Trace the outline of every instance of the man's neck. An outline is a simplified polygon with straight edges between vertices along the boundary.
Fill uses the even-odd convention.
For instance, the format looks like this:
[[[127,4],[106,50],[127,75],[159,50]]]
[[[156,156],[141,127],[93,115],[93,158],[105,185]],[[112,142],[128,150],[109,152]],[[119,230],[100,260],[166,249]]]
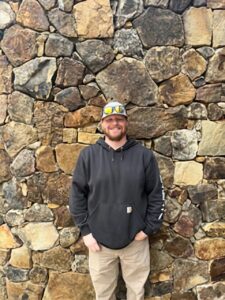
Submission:
[[[125,136],[119,141],[114,141],[110,140],[106,135],[105,137],[105,141],[109,146],[115,150],[123,146],[127,141],[127,137]]]

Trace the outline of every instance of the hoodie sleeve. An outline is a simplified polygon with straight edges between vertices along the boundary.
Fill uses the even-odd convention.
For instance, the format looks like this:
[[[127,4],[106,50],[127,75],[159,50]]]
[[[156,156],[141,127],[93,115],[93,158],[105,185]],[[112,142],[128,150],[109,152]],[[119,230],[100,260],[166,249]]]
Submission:
[[[79,157],[73,174],[71,190],[69,201],[69,204],[70,212],[76,225],[78,226],[83,236],[89,234],[90,230],[87,222],[88,214],[87,200],[88,194],[88,188],[86,172],[86,166],[83,152],[81,152]]]
[[[145,220],[146,226],[146,227],[143,231],[147,234],[153,234],[157,232],[159,230],[163,220],[164,204],[164,192],[160,174],[159,171],[158,165],[154,155],[150,152],[152,154],[145,170],[145,178],[146,182],[145,187],[148,199],[147,211]]]

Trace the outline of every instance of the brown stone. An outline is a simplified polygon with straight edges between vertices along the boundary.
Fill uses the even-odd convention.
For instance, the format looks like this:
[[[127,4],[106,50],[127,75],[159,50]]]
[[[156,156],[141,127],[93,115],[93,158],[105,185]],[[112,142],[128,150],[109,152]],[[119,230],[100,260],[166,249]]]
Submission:
[[[151,260],[151,270],[153,271],[157,271],[162,270],[169,266],[170,266],[173,261],[172,257],[165,252],[161,251],[163,250],[152,249],[150,250]]]
[[[82,96],[84,100],[89,100],[89,99],[94,97],[97,96],[98,92],[99,92],[99,88],[95,85],[91,84],[86,84],[88,85],[79,85],[79,89]]]
[[[23,245],[23,246],[19,248],[13,249],[11,253],[11,257],[9,263],[14,267],[20,268],[27,269],[31,268],[32,264],[31,263],[31,252],[29,248],[25,245]]]
[[[43,201],[42,197],[42,193],[46,184],[47,178],[46,179],[46,174],[42,173],[36,173],[34,174],[28,178],[27,179],[26,184],[27,182],[27,193],[26,197],[28,201],[36,203],[42,203]]]
[[[225,41],[224,43],[225,36],[225,32],[221,29],[224,28],[225,24],[225,11],[221,10],[215,10],[213,13],[213,47],[216,48],[223,46],[225,46]]]
[[[8,260],[10,256],[10,250],[6,249],[0,249],[0,266],[1,266],[5,265]]]
[[[225,292],[225,285],[222,281],[220,284],[220,282],[218,283],[212,283],[200,286],[197,287],[197,290],[198,300],[218,300],[223,299]]]
[[[217,50],[216,50],[215,54],[210,58],[207,70],[205,76],[205,81],[213,83],[214,82],[220,82],[225,80],[225,71],[224,73],[225,65],[225,47],[222,48]]]
[[[82,83],[83,78],[85,69],[85,67],[81,62],[68,58],[64,58],[61,62],[59,67],[56,80],[56,84],[60,86],[67,87],[72,86],[76,86]]]
[[[46,172],[54,172],[58,170],[55,159],[54,155],[53,150],[50,146],[40,146],[42,147],[38,148],[35,154],[36,156],[36,167],[39,171]]]
[[[64,125],[67,127],[75,127],[73,128],[83,127],[84,125],[88,125],[94,122],[100,121],[101,117],[101,108],[93,106],[87,106],[85,107],[80,109],[74,112],[70,112],[66,114],[64,122]]]
[[[105,98],[104,95],[101,94],[101,95],[95,97],[90,99],[88,102],[88,105],[90,105],[102,107],[106,105],[107,103]]]
[[[160,85],[159,90],[159,98],[160,102],[168,104],[170,106],[176,106],[182,104],[188,104],[192,102],[195,96],[195,89],[186,75],[182,74],[180,74],[166,81]]]
[[[174,167],[173,161],[171,159],[164,156],[156,153],[155,155],[156,157],[162,178],[163,185],[168,188],[169,187],[170,187],[173,185]]]
[[[199,8],[191,7],[190,9],[184,12],[183,19],[184,23],[185,39],[186,44],[196,46],[207,45],[211,45],[212,31],[212,12],[211,10],[204,7]]]
[[[0,108],[1,106],[0,115],[0,125],[3,124],[4,124],[6,118],[7,112],[7,103],[8,99],[7,95],[0,95]]]
[[[28,61],[33,58],[37,55],[37,42],[36,44],[37,33],[29,29],[22,28],[21,26],[16,24],[11,27],[5,31],[3,41],[2,39],[1,45],[2,49],[12,65],[14,66],[18,66]]]
[[[180,214],[181,210],[182,209],[180,204],[178,203],[176,199],[171,198],[167,196],[166,201],[166,209],[164,215],[164,220],[169,223],[175,223],[177,220]]]
[[[152,138],[160,136],[164,134],[169,131],[177,129],[186,128],[187,124],[186,111],[183,105],[175,108],[164,109],[156,107],[148,108],[141,108],[137,107],[128,111],[129,123],[128,131],[128,135],[137,138]]]
[[[5,150],[0,150],[0,166],[1,164],[0,173],[0,183],[9,180],[11,178],[10,167],[11,159]]]
[[[201,163],[198,163],[194,161],[189,161],[185,162],[176,162],[175,164],[174,183],[174,184],[181,185],[193,185],[198,184],[202,181],[203,177],[203,167]]]
[[[27,298],[37,300],[41,299],[43,292],[44,288],[43,285],[39,285],[31,283],[30,281],[22,282],[12,282],[8,280],[6,280],[6,286],[7,290],[8,298],[11,299]]]
[[[200,204],[207,200],[216,199],[217,199],[218,195],[217,187],[211,184],[200,184],[198,185],[188,186],[188,189],[189,199],[191,199],[192,203],[196,204]]]
[[[78,131],[78,143],[89,144],[95,144],[100,137],[102,137],[102,135],[100,134],[94,134],[86,132],[84,132],[80,131],[79,133]]]
[[[176,257],[187,258],[191,256],[192,256],[193,252],[194,252],[193,249],[191,242],[187,239],[184,238],[180,236],[175,236],[174,238],[166,242],[165,247],[165,249],[171,256]]]
[[[73,111],[85,106],[85,103],[81,98],[79,91],[77,87],[71,87],[64,89],[55,95],[55,101],[64,106],[70,111]]]
[[[64,128],[63,131],[63,142],[66,143],[73,144],[71,143],[76,143],[77,141],[77,130],[73,128]]]
[[[110,99],[119,100],[124,103],[130,102],[137,105],[142,106],[148,106],[157,103],[158,90],[157,86],[151,78],[144,65],[141,61],[131,58],[123,58],[120,60],[114,62],[101,72],[97,74],[96,79],[97,83],[101,88],[106,98]]]
[[[195,254],[199,259],[204,260],[209,260],[217,258],[221,258],[221,257],[225,256],[225,240],[221,238],[205,238],[195,242],[195,246],[194,244],[195,251]]]
[[[48,20],[42,7],[37,1],[33,0],[24,0],[21,5],[17,15],[17,22],[22,24],[24,27],[28,27],[34,29],[38,31],[44,31],[48,30],[49,24]]]
[[[214,9],[216,9],[225,8],[225,0],[207,0],[207,7]]]
[[[225,158],[221,157],[215,157],[213,158],[207,158],[205,163],[204,166],[204,178],[209,179],[225,179]]]
[[[12,89],[12,67],[7,60],[6,56],[0,55],[0,94],[4,93],[8,94],[11,93]]]
[[[224,114],[224,113],[223,109],[219,107],[220,106],[214,103],[210,103],[208,106],[208,118],[212,121],[217,121],[223,118]]]
[[[216,222],[212,223],[208,223],[202,226],[202,228],[205,232],[208,237],[218,237],[225,238],[225,223],[223,222]]]
[[[70,247],[71,252],[74,254],[84,254],[88,255],[88,249],[85,245],[82,238],[79,239],[79,240]]]
[[[187,291],[189,292],[173,293],[170,300],[182,300],[180,299],[185,300],[197,300],[197,298],[195,294],[191,291]]]
[[[196,101],[199,101],[207,104],[208,103],[213,103],[220,102],[221,100],[222,87],[221,83],[217,83],[219,84],[207,84],[204,86],[197,89],[196,97]]]
[[[73,14],[75,18],[76,22],[76,29],[79,36],[86,38],[103,38],[112,37],[114,32],[113,23],[113,16],[109,0],[97,0],[93,1],[91,0],[87,0],[87,1],[76,4],[73,9]]]
[[[220,258],[222,259],[217,259],[212,262],[210,266],[210,272],[211,280],[214,281],[224,281],[225,277],[225,258]]]
[[[47,56],[56,57],[67,56],[71,56],[73,51],[74,46],[73,42],[68,39],[57,33],[51,33],[48,37],[48,38],[45,45],[45,55]]]
[[[52,9],[48,14],[49,20],[60,33],[61,34],[67,37],[77,37],[76,26],[76,22],[73,15],[64,12],[58,8],[54,8],[56,9]]]
[[[62,142],[63,138],[63,121],[65,112],[65,108],[57,103],[39,101],[35,103],[34,116],[34,122],[38,132],[38,135],[39,139],[42,143],[42,145],[50,145],[54,146],[59,143]]]
[[[207,66],[207,62],[198,52],[193,49],[190,49],[182,55],[182,56],[184,63],[182,71],[189,76],[191,80],[193,80],[201,76],[206,70]]]
[[[72,180],[71,176],[69,176],[63,173],[52,173],[48,174],[47,179],[42,195],[43,198],[46,203],[52,203],[62,205],[68,205],[69,191],[70,193],[71,184],[71,180]],[[57,190],[56,188],[57,185]]]
[[[174,287],[175,291],[186,291],[201,284],[206,283],[209,279],[208,268],[208,264],[209,263],[205,262],[183,259],[177,259],[174,263],[174,268],[173,272],[174,278]]]
[[[56,150],[56,154],[57,162],[60,168],[67,174],[72,174],[75,165],[81,150],[84,149],[85,146],[78,144],[58,144],[55,149]]]
[[[18,243],[10,230],[10,228],[5,224],[4,224],[0,226],[0,248],[5,249],[9,249],[16,248],[20,246],[19,243]]]
[[[64,227],[73,226],[74,224],[73,220],[68,208],[66,206],[62,206],[53,210],[56,220],[55,220],[57,228],[58,227]]]
[[[22,149],[32,143],[34,143],[37,139],[37,133],[35,128],[29,125],[24,124],[22,123],[18,123],[13,121],[5,125],[5,126],[3,130],[3,138],[6,150],[11,157],[13,157]]]

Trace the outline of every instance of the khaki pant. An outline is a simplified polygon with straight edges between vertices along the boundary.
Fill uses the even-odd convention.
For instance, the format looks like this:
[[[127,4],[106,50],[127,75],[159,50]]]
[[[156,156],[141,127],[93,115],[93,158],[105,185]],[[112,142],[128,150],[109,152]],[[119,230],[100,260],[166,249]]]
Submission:
[[[148,277],[150,269],[149,240],[146,239],[141,241],[134,241],[126,247],[122,249],[116,250],[111,249],[101,246],[101,251],[95,252],[89,251],[89,265],[90,273],[96,294],[96,300],[116,300],[115,291],[117,286],[117,282],[119,270],[119,261],[121,265],[122,275],[126,284],[127,292],[127,300],[144,300],[144,285]]]

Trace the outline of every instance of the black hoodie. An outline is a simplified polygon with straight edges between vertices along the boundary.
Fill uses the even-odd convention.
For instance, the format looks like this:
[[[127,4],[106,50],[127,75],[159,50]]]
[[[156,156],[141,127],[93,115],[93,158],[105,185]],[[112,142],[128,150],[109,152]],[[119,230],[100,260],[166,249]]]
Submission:
[[[100,138],[96,144],[89,146],[82,150],[78,159],[76,167],[74,171],[70,199],[69,201],[70,211],[77,225],[80,229],[83,236],[92,233],[95,239],[101,244],[112,249],[119,249],[128,245],[134,238],[137,233],[142,230],[148,235],[158,231],[162,222],[164,208],[163,189],[156,160],[152,152],[134,140],[128,139],[124,146],[115,150],[108,145],[103,138]]]

